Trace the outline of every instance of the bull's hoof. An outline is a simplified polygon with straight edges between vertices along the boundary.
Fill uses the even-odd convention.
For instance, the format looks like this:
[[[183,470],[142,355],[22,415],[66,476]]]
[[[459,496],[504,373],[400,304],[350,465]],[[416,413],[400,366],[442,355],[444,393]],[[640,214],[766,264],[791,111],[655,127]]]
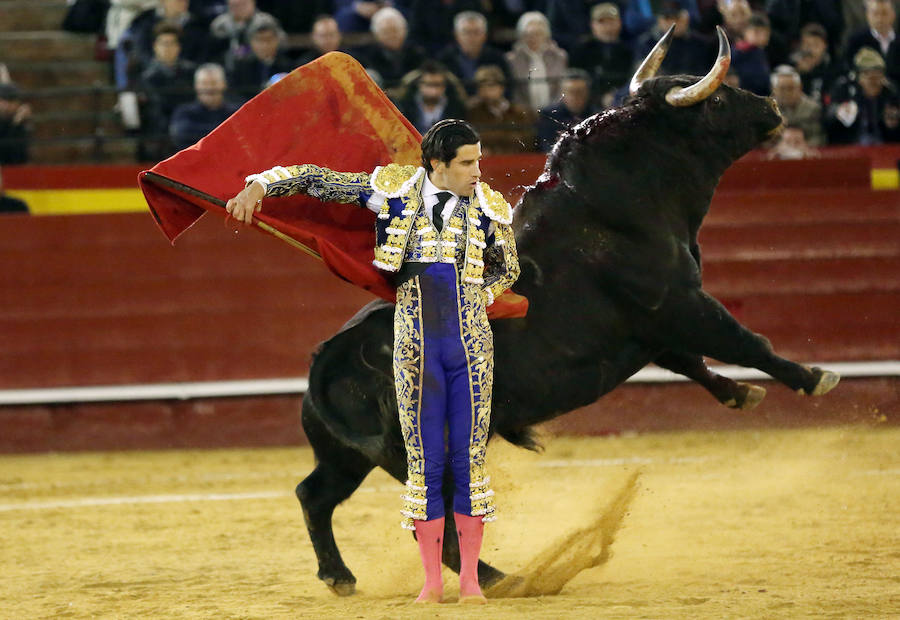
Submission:
[[[816,378],[817,376],[817,381],[812,391],[806,392],[809,395],[818,396],[826,394],[834,388],[840,382],[840,375],[831,371],[824,370],[818,367],[814,367],[810,370]]]
[[[743,383],[739,383],[739,396],[737,400],[735,408],[747,411],[751,410],[758,406],[762,401],[766,395],[766,389],[755,385]]]
[[[318,576],[332,592],[339,596],[349,596],[355,594],[356,578],[351,574],[340,577],[325,575],[320,572]]]

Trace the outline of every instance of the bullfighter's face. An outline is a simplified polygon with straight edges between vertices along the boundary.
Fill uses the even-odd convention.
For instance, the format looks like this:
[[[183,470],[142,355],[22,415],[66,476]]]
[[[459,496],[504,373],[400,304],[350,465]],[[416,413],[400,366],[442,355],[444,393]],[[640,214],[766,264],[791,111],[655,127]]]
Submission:
[[[438,189],[446,189],[461,197],[471,197],[474,193],[475,187],[480,178],[480,161],[482,157],[482,151],[480,143],[459,146],[455,157],[447,164],[435,159],[431,161],[433,172],[428,176]]]

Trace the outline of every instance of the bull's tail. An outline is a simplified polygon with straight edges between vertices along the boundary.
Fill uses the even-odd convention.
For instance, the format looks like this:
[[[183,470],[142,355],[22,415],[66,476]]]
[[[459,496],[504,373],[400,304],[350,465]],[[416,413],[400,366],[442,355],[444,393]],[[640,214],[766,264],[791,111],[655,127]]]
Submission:
[[[504,439],[513,445],[536,452],[543,452],[544,447],[540,439],[538,434],[532,426],[519,428],[498,430],[497,433]]]
[[[339,333],[329,340],[321,344],[314,354],[310,369],[308,389],[303,404],[305,415],[313,415],[335,440],[360,453],[377,465],[384,459],[385,437],[389,431],[388,423],[391,417],[393,386],[390,376],[373,361],[366,358],[366,339],[357,337],[357,325]],[[360,394],[361,401],[345,401],[343,407],[350,406],[349,410],[342,410],[342,404],[334,400],[335,389],[331,382],[346,382],[340,388],[346,392]]]

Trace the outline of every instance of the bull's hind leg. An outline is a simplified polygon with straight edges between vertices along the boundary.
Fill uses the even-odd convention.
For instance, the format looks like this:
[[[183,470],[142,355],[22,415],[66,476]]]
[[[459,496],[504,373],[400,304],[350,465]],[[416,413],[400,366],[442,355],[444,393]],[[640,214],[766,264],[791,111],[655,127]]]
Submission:
[[[356,578],[344,563],[337,547],[332,528],[332,517],[335,507],[346,499],[355,491],[372,468],[351,468],[342,463],[338,466],[333,463],[319,462],[311,474],[296,487],[296,494],[301,504],[306,526],[318,560],[318,577],[335,593],[342,596],[353,594],[355,590]]]
[[[738,382],[714,372],[709,369],[700,355],[689,354],[679,352],[667,351],[654,360],[657,365],[689,378],[700,384],[725,406],[736,409],[749,410],[755,408],[765,396],[766,390],[762,387],[742,382]]]
[[[657,315],[662,318],[656,326],[654,337],[666,344],[667,349],[708,356],[723,362],[756,368],[768,374],[794,390],[816,395],[825,394],[837,384],[839,376],[835,373],[818,368],[809,368],[778,356],[774,353],[768,340],[740,325],[718,301],[699,289],[691,289],[679,293],[673,292],[659,310]]]

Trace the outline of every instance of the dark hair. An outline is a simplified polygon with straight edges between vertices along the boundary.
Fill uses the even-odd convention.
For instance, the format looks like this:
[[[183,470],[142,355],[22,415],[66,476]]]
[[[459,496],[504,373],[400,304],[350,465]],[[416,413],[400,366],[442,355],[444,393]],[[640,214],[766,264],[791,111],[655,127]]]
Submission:
[[[171,23],[165,21],[161,21],[152,29],[154,43],[158,37],[169,34],[173,35],[180,40],[183,33],[181,28]]]
[[[828,37],[827,32],[821,24],[815,22],[811,22],[802,27],[799,34],[802,36],[810,36],[817,37],[827,42]]]
[[[460,146],[480,143],[480,138],[477,132],[468,122],[458,119],[445,119],[438,122],[429,129],[423,137],[421,145],[422,153],[422,164],[427,172],[432,172],[431,160],[436,159],[447,165],[453,160]]]
[[[420,74],[441,74],[446,76],[447,70],[443,64],[433,59],[427,59],[422,62],[418,68]]]

